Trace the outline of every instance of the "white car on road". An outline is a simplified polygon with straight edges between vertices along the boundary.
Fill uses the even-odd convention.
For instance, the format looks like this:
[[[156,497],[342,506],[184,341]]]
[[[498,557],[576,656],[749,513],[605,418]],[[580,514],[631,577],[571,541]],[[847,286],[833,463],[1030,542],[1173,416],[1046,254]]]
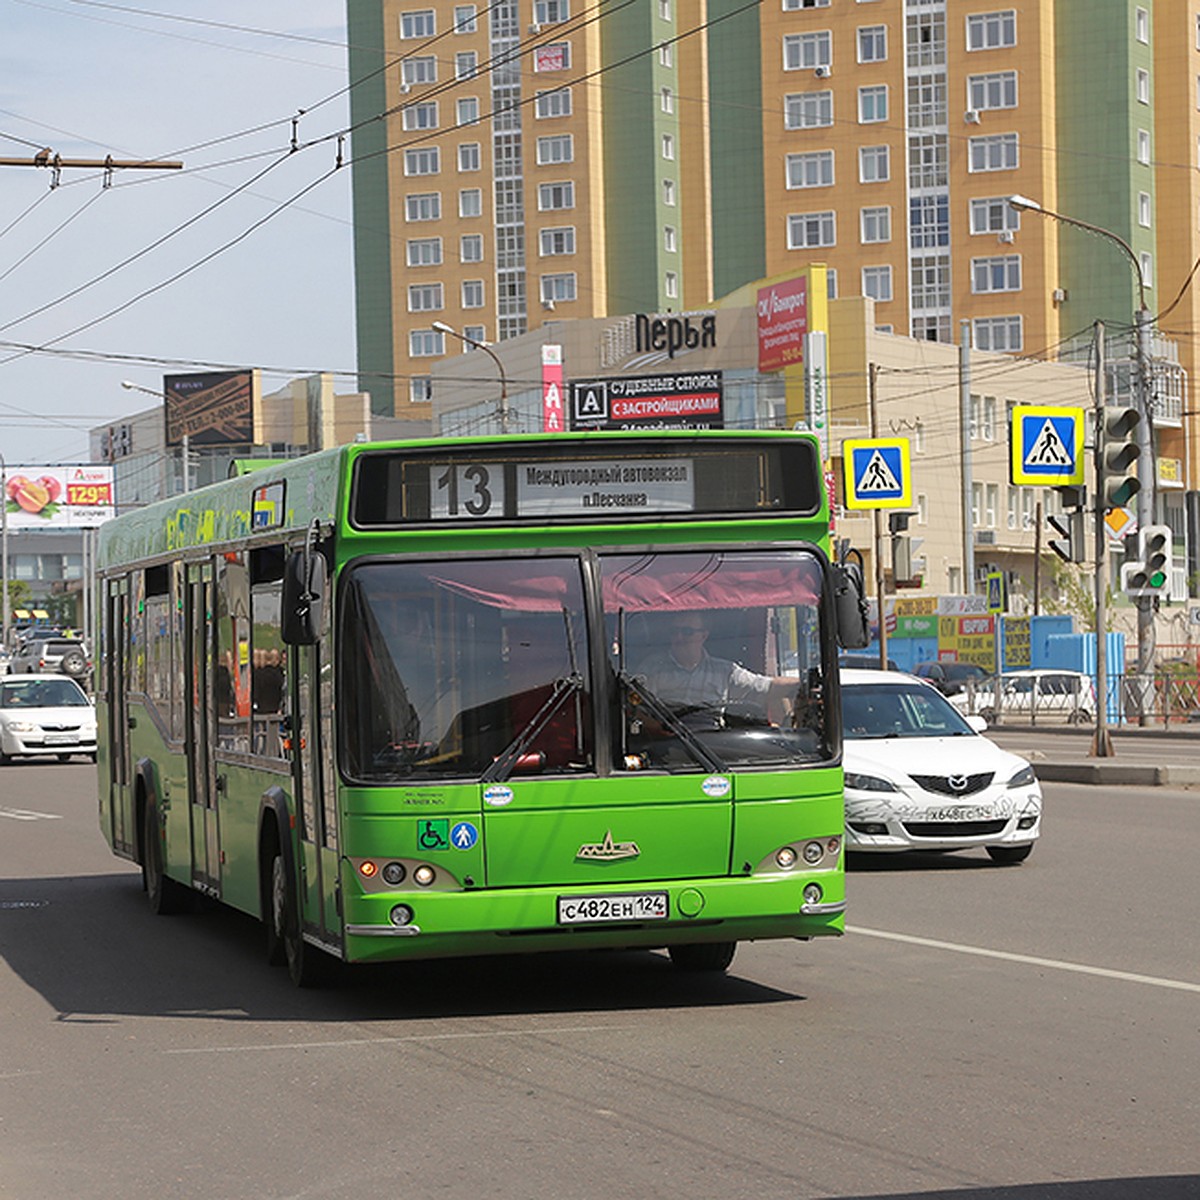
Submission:
[[[1042,792],[1030,764],[981,736],[982,718],[964,716],[932,686],[912,676],[890,671],[842,670],[841,681],[844,739],[846,842],[848,851],[941,851],[983,848],[997,864],[1016,864],[1028,857],[1040,832]]]
[[[95,710],[91,700],[74,680],[61,674],[6,676],[0,681],[0,767],[16,757],[55,757],[64,762],[77,753],[95,760],[97,751],[97,728]]]

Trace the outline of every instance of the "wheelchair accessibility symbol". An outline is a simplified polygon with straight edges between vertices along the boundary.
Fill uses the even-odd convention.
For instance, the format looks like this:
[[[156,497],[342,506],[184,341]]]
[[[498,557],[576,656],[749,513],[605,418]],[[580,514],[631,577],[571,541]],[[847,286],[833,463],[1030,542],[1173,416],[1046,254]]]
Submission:
[[[449,820],[418,820],[418,848],[424,851],[443,850],[449,848]]]

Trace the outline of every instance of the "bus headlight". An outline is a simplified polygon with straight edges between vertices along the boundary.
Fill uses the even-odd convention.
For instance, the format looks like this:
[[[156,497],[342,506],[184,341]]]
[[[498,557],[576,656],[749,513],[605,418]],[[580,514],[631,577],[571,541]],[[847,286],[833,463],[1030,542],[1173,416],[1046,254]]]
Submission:
[[[775,860],[777,864],[781,869],[788,870],[794,866],[797,860],[797,856],[795,850],[790,846],[784,846],[777,851],[775,855]]]
[[[413,876],[414,881],[418,886],[425,887],[432,885],[436,877],[436,873],[433,867],[427,864],[423,864],[414,869]]]
[[[402,863],[396,862],[390,862],[384,866],[381,873],[384,880],[390,885],[395,886],[403,882],[406,876],[406,870]]]
[[[809,883],[803,890],[803,900],[806,905],[815,905],[821,902],[823,895],[823,890],[819,884],[815,883]]]
[[[824,857],[824,847],[821,842],[815,841],[811,841],[806,843],[803,849],[803,856],[806,863],[810,865],[815,865]]]
[[[414,916],[413,908],[405,904],[400,904],[392,908],[389,915],[389,919],[394,926],[401,927],[406,926],[412,923]]]

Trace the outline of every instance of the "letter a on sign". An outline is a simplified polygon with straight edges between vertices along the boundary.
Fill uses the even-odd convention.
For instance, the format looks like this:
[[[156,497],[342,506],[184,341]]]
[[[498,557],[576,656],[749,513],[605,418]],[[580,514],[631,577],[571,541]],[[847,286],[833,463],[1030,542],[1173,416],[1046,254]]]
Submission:
[[[908,438],[888,439],[850,439],[843,442],[843,463],[847,508],[854,509],[911,507],[911,476]]]

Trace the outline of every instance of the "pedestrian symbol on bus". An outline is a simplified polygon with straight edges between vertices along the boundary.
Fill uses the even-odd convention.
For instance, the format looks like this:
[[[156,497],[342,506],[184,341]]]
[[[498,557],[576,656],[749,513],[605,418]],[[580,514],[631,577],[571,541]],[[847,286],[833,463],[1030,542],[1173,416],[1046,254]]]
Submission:
[[[1083,409],[1034,406],[1016,406],[1013,411],[1011,431],[1011,482],[1018,485],[1038,485],[1057,486],[1082,483],[1084,472],[1083,443]]]
[[[904,438],[886,439],[849,439],[842,444],[846,491],[846,507],[853,508],[908,507],[911,503],[911,484],[908,440]]]
[[[450,832],[450,843],[456,850],[469,850],[475,845],[478,839],[478,830],[474,824],[464,821],[454,825]]]

